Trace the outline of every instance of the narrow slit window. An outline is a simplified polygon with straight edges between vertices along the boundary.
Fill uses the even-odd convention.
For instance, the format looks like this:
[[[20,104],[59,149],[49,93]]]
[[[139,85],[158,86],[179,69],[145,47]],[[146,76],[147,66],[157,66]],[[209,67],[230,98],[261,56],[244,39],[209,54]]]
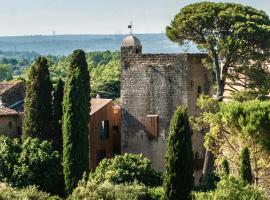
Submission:
[[[100,139],[105,140],[109,138],[109,120],[103,120],[102,122],[101,120],[100,131]]]

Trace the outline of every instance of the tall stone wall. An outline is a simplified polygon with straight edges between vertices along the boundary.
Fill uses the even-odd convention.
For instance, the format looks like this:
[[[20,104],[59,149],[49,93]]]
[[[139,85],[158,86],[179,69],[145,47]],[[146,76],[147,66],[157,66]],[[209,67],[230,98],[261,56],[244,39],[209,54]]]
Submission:
[[[122,152],[134,153],[139,154],[141,153],[152,161],[154,168],[160,171],[164,171],[164,166],[166,147],[166,138],[168,131],[170,120],[178,105],[187,105],[189,115],[198,115],[201,111],[196,105],[197,97],[201,94],[209,94],[210,90],[210,83],[211,73],[202,66],[202,59],[206,56],[203,54],[141,54],[141,48],[131,47],[122,47],[121,52],[121,104],[122,110],[121,133]],[[199,132],[194,132],[193,137],[193,148],[196,158],[199,162],[196,163],[195,180],[196,184],[198,183],[201,175],[201,167],[204,155],[203,140],[203,135]],[[147,136],[145,118],[148,115],[154,115],[159,117],[159,133],[158,137],[151,139]]]
[[[141,153],[153,161],[153,165],[157,170],[162,171],[164,170],[165,147],[165,140],[171,116],[178,105],[183,104],[187,105],[187,91],[186,87],[187,71],[186,56],[182,55],[163,55],[137,54],[132,56],[122,57],[121,91],[122,121],[121,129],[122,143],[122,151],[132,153]],[[144,119],[148,115],[159,115],[159,137],[155,139],[151,140],[147,137],[145,130]]]

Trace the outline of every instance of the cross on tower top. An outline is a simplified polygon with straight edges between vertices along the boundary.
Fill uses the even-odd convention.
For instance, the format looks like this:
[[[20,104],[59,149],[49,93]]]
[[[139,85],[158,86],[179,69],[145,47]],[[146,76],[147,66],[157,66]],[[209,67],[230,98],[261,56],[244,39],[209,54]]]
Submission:
[[[128,28],[130,29],[130,36],[133,32],[133,25],[132,20],[129,25],[128,24]]]

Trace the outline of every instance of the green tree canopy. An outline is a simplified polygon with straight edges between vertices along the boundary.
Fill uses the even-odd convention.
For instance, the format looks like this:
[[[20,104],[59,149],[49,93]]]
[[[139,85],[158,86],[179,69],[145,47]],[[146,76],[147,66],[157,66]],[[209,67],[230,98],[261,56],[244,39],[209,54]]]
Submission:
[[[201,97],[199,100],[199,104],[204,111],[205,111],[197,122],[199,124],[203,126],[210,125],[210,130],[206,135],[204,144],[206,148],[215,154],[218,162],[224,158],[228,160],[230,164],[231,173],[239,172],[241,164],[239,159],[240,155],[239,149],[246,147],[248,147],[252,159],[250,160],[252,168],[252,173],[256,178],[255,180],[257,184],[265,188],[269,188],[270,184],[270,178],[268,173],[270,169],[269,165],[270,139],[269,131],[270,129],[270,101],[262,101],[256,100],[241,102],[231,101],[233,102],[219,102],[211,98]]]
[[[58,152],[54,150],[51,143],[47,141],[41,141],[38,139],[29,137],[22,141],[16,138],[15,139],[5,136],[0,136],[0,175],[1,181],[4,180],[13,186],[18,187],[24,187],[32,185],[38,186],[41,190],[53,193],[58,194],[63,192],[63,180],[61,162]]]
[[[88,69],[86,61],[85,53],[81,50],[77,50],[72,53],[69,69],[69,74],[65,84],[64,92],[63,109],[63,120],[62,124],[63,138],[63,163],[65,184],[67,194],[71,193],[76,186],[79,180],[81,180],[82,176],[84,172],[88,171],[89,165],[89,153],[88,130],[90,107],[90,78]]]
[[[11,80],[13,76],[12,75],[13,73],[12,68],[10,64],[0,64],[0,81],[7,81]]]
[[[27,83],[26,84],[26,94],[24,106],[23,134],[24,137],[29,136],[37,137],[41,139],[52,139],[52,85],[50,81],[50,74],[48,68],[47,59],[44,57],[39,57],[31,67]]]
[[[230,3],[201,2],[188,5],[180,10],[166,30],[166,34],[171,40],[181,44],[185,43],[187,41],[192,41],[201,49],[208,53],[211,65],[214,62],[214,70],[216,74],[217,88],[217,97],[222,99],[226,80],[230,74],[231,71],[236,72],[235,68],[239,65],[248,68],[254,65],[256,67],[260,66],[262,62],[269,59],[270,37],[270,21],[268,15],[264,12],[245,5]]]
[[[141,155],[123,154],[110,159],[103,159],[99,164],[96,169],[94,173],[89,175],[89,180],[92,179],[100,183],[106,181],[111,182],[115,184],[126,183],[131,183],[137,181],[147,186],[157,186],[161,184],[161,176],[153,169],[151,161]]]
[[[164,179],[164,190],[165,192],[163,200],[184,200],[191,199],[191,192],[193,185],[193,174],[194,170],[193,166],[194,162],[192,147],[192,140],[191,142],[192,131],[190,126],[186,108],[179,106],[175,112],[171,120],[167,145],[166,158],[166,169]]]

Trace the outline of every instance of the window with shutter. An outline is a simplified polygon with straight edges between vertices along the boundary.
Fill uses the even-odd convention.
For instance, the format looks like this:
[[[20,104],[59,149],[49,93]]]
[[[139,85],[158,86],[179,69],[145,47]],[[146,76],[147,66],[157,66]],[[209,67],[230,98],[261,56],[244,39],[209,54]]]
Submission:
[[[145,130],[149,139],[155,139],[159,137],[159,116],[157,115],[147,115],[144,120]]]

